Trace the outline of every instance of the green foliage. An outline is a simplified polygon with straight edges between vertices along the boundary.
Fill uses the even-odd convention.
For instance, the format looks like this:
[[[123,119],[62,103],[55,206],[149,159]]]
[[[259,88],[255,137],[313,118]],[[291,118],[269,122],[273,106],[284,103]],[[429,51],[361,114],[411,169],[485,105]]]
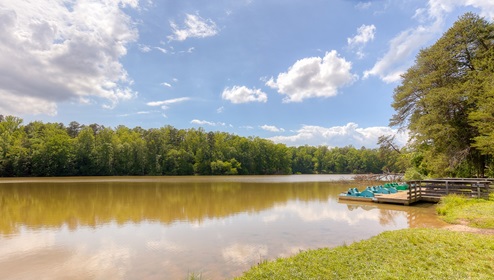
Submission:
[[[0,176],[32,176],[147,175],[226,175],[279,174],[380,173],[384,170],[388,171],[401,172],[396,155],[382,156],[383,150],[361,148],[357,149],[351,146],[331,149],[325,146],[314,147],[310,146],[290,147],[257,137],[246,138],[222,132],[206,132],[202,129],[179,130],[171,126],[146,130],[139,127],[131,129],[121,125],[113,129],[94,124],[87,126],[72,121],[67,128],[63,124],[34,122],[22,126],[22,119],[8,116],[0,120]]]
[[[416,62],[403,76],[403,83],[395,89],[393,106],[396,112],[391,121],[391,125],[409,129],[413,148],[421,153],[423,166],[427,166],[427,172],[434,176],[464,176],[469,177],[483,175],[486,161],[494,155],[494,128],[492,124],[494,119],[494,81],[494,24],[472,13],[466,13],[432,46],[423,50],[417,55]]]
[[[386,232],[370,239],[331,249],[327,248],[302,252],[293,257],[283,259],[279,259],[253,267],[242,276],[236,279],[492,279],[494,275],[494,236],[486,236],[454,232],[435,229],[408,229]]]
[[[408,181],[411,180],[423,180],[424,178],[424,177],[416,168],[412,167],[407,169],[404,175],[404,180]]]
[[[234,159],[230,159],[232,160],[224,162],[220,160],[217,160],[213,162],[211,162],[211,166],[212,174],[215,175],[237,175],[241,165],[239,162]]]
[[[462,223],[467,223],[469,226],[481,228],[494,228],[494,194],[490,194],[489,200],[479,199],[470,199],[456,195],[450,195],[443,198],[436,209],[441,218],[447,222],[455,224]]]

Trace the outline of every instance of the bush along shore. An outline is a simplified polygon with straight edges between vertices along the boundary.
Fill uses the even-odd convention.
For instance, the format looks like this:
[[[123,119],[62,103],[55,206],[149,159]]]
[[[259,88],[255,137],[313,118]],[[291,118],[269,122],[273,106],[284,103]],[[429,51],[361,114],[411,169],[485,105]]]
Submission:
[[[408,229],[385,232],[366,240],[334,248],[324,248],[302,252],[292,257],[263,262],[253,267],[238,279],[494,279],[494,234],[483,234],[452,231],[444,229],[423,229]],[[491,193],[490,200],[478,199],[469,199],[457,196],[446,196],[437,207],[437,211],[440,217],[449,223],[464,224],[473,227],[485,229],[484,233],[494,233],[494,197]]]

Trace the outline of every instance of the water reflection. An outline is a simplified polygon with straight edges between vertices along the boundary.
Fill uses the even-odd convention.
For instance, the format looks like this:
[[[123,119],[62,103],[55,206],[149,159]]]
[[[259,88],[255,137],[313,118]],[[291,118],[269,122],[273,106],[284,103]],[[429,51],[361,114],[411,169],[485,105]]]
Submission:
[[[217,182],[170,183],[162,182],[123,182],[67,183],[62,181],[54,183],[17,183],[5,185],[0,188],[0,211],[2,215],[0,222],[0,233],[6,234],[17,232],[20,225],[32,228],[60,227],[64,225],[73,230],[80,226],[96,227],[105,223],[114,222],[121,224],[130,222],[137,223],[147,220],[168,224],[180,221],[200,224],[204,219],[223,218],[242,212],[255,213],[278,205],[282,205],[291,200],[310,201],[325,200],[336,195],[340,192],[338,188],[328,188],[326,183],[315,182],[307,183],[271,183],[267,184],[232,182],[221,183]]]
[[[382,231],[417,226],[437,226],[438,222],[430,205],[411,207],[389,205],[337,203],[337,195],[350,186],[333,182],[303,181],[298,176],[294,183],[286,176],[279,179],[264,177],[257,182],[254,177],[228,177],[224,182],[215,177],[156,179],[134,178],[119,180],[101,178],[55,180],[41,180],[37,182],[11,182],[0,185],[0,279],[38,278],[61,279],[76,275],[82,279],[92,278],[109,279],[183,279],[188,272],[201,273],[207,279],[224,279],[237,275],[262,260],[291,255],[306,249],[346,244],[375,235]]]

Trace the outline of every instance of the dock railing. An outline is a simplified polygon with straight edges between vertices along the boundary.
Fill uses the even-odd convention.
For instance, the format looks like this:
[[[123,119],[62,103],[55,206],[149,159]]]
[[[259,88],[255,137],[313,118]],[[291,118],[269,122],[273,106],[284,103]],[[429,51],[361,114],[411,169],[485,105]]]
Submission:
[[[422,196],[421,189],[421,181],[411,181],[406,183],[409,185],[407,197],[409,204],[416,202],[421,200]]]
[[[481,198],[488,199],[490,191],[493,191],[490,184],[494,181],[490,179],[462,178],[456,179],[451,179],[440,179],[422,180],[408,181],[409,188],[408,193],[408,198],[411,202],[420,201],[418,200],[438,201],[443,196],[450,194],[456,194],[474,198]]]

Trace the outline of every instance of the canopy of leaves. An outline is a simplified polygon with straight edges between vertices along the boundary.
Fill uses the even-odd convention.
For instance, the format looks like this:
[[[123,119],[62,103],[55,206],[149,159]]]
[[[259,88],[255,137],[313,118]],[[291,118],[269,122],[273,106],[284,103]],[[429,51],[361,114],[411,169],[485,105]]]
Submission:
[[[396,164],[399,153],[388,153],[383,157],[382,150],[350,147],[336,148],[303,146],[299,147],[289,147],[256,137],[242,137],[222,132],[206,132],[202,129],[177,129],[171,126],[146,130],[139,127],[131,129],[121,125],[113,129],[94,124],[87,126],[72,122],[67,128],[62,124],[35,122],[23,125],[20,118],[8,116],[0,118],[0,176],[74,176],[149,175],[252,175],[301,173],[305,174],[352,173],[380,173],[384,170],[395,172],[405,172]]]
[[[482,176],[486,165],[494,153],[494,128],[492,124],[494,109],[493,101],[494,61],[494,24],[472,13],[467,13],[459,18],[457,22],[431,47],[421,50],[416,59],[416,63],[404,74],[402,84],[395,89],[393,106],[396,111],[390,122],[392,126],[409,129],[414,149],[420,152],[423,157],[422,166],[426,166],[431,175],[442,176]]]

